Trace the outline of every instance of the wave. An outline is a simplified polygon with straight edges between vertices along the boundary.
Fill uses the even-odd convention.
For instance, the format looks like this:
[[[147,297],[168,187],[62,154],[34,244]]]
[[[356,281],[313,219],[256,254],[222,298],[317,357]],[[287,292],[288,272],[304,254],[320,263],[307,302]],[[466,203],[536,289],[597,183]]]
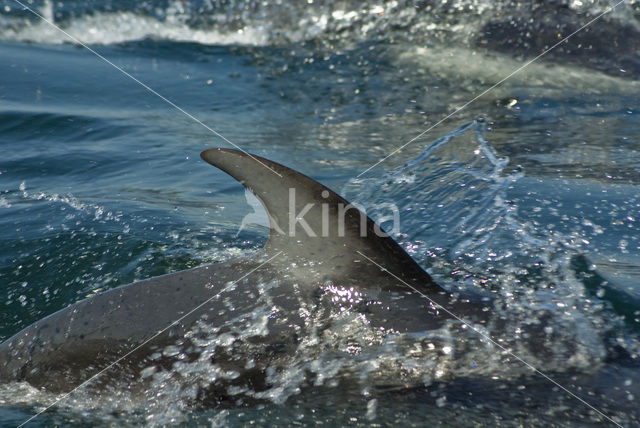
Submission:
[[[337,1],[275,2],[215,0],[124,2],[113,0],[80,1],[76,2],[43,0],[30,3],[31,10],[27,10],[8,0],[0,10],[0,40],[49,44],[78,43],[93,45],[110,45],[147,39],[165,40],[206,45],[285,46],[291,43],[307,43],[331,51],[347,48],[355,43],[382,41],[393,44],[409,44],[413,47],[452,46],[495,51],[516,56],[534,57],[571,34],[571,41],[559,45],[545,57],[605,71],[610,74],[631,76],[640,71],[640,60],[635,53],[640,49],[640,19],[638,13],[639,1],[579,0],[551,2],[535,1],[523,3],[515,1],[457,0],[447,2],[397,0],[363,4],[356,1]],[[592,20],[594,24],[581,28]]]
[[[6,40],[57,43],[69,42],[68,37],[43,21],[32,12],[38,13],[49,22],[54,23],[85,44],[114,44],[148,37],[219,45],[234,44],[263,45],[322,39],[334,42],[338,39],[365,40],[382,36],[389,39],[404,39],[421,45],[434,39],[447,40],[475,39],[482,33],[481,44],[492,38],[492,32],[506,37],[501,44],[532,44],[512,37],[505,22],[511,22],[512,32],[524,34],[519,30],[552,27],[568,36],[567,30],[616,6],[606,17],[610,26],[614,22],[638,31],[637,1],[619,3],[614,1],[593,0],[548,2],[535,1],[524,4],[515,1],[455,0],[449,2],[386,0],[365,4],[355,1],[346,1],[266,2],[251,0],[238,1],[220,0],[121,2],[111,0],[73,1],[29,1],[30,12],[12,1],[5,1],[0,10],[0,38]],[[552,39],[557,39],[558,31],[550,33]],[[538,21],[525,23],[527,17]]]

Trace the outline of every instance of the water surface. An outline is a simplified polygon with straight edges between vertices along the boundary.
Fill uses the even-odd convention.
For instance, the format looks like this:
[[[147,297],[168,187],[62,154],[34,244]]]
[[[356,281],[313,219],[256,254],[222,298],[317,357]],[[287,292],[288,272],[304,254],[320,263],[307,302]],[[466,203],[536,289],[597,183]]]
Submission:
[[[28,5],[78,38],[73,41],[12,1],[5,0],[0,15],[0,194],[0,337],[4,340],[33,322],[87,296],[136,280],[247,254],[261,247],[268,234],[259,224],[238,231],[243,216],[253,211],[240,185],[198,158],[203,148],[232,146],[115,68],[114,64],[244,149],[295,168],[362,204],[375,219],[389,214],[387,203],[399,207],[400,221],[396,240],[448,289],[465,293],[490,293],[497,300],[496,317],[509,327],[487,332],[507,348],[625,427],[638,424],[640,328],[640,206],[638,2],[627,2],[425,134],[417,136],[615,3],[603,1],[569,2],[550,6],[543,2],[382,2],[364,7],[358,2],[263,3],[250,1],[152,2],[87,1],[35,2]],[[456,327],[409,337],[386,336],[378,345],[352,349],[361,327],[345,318],[325,343],[300,357],[274,388],[272,402],[256,407],[205,410],[190,408],[182,391],[159,390],[159,399],[144,405],[129,404],[115,396],[97,402],[78,393],[33,421],[33,426],[170,424],[237,425],[341,424],[503,426],[586,426],[610,423],[597,412],[486,341]],[[52,399],[18,384],[0,390],[0,421],[7,426],[19,424]],[[421,385],[400,391],[379,381],[385,370],[389,377],[408,375]],[[549,326],[534,344],[521,332],[542,320]],[[338,368],[356,370],[362,381],[346,385]],[[438,355],[410,351],[430,343],[440,346]],[[112,66],[78,45],[78,39],[109,60]],[[415,138],[413,142],[377,166],[378,161]]]

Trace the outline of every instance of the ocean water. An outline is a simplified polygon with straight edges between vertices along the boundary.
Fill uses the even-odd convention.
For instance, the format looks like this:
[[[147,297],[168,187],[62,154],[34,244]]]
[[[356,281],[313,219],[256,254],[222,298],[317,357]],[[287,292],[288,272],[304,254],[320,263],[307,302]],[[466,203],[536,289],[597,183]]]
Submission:
[[[95,293],[137,280],[248,254],[263,246],[269,232],[259,224],[239,229],[243,217],[253,211],[240,184],[199,159],[204,148],[237,146],[301,171],[366,207],[369,214],[390,229],[389,206],[400,215],[393,235],[446,289],[464,294],[492,294],[497,327],[488,331],[509,353],[454,327],[410,337],[385,337],[378,345],[347,353],[339,341],[321,343],[318,352],[299,356],[289,377],[283,376],[266,404],[219,409],[193,408],[183,390],[164,392],[148,403],[129,403],[112,396],[96,399],[77,392],[31,422],[29,426],[246,425],[566,426],[637,425],[640,421],[640,212],[640,4],[636,1],[497,2],[485,1],[394,1],[363,4],[349,1],[266,2],[252,1],[28,1],[2,0],[0,10],[0,341],[41,318]],[[22,385],[1,385],[0,390],[0,426],[17,426],[56,398]],[[613,6],[612,10],[538,60],[519,68]],[[444,344],[436,359],[411,350],[433,343]],[[523,333],[529,326],[545,322],[544,337],[533,339]],[[418,386],[406,388],[392,380],[394,375],[421,379]],[[345,366],[355,368],[359,382],[341,382]],[[353,335],[361,327],[346,323],[335,334]],[[370,373],[388,370],[384,383]],[[534,372],[514,354],[546,375]]]

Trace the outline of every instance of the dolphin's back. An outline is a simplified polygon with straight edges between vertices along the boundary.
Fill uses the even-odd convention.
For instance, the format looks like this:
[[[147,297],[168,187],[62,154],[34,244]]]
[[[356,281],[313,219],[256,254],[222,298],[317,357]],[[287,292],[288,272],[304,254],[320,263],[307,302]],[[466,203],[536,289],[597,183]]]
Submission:
[[[211,299],[227,283],[235,279],[237,274],[255,267],[254,263],[249,259],[242,262],[206,266],[161,276],[109,290],[76,303],[38,321],[12,337],[0,345],[0,380],[26,381],[37,387],[46,387],[50,390],[69,390],[69,379],[86,380],[106,365],[113,362],[162,330],[166,329],[159,337],[155,337],[148,347],[160,348],[175,334],[180,327],[189,326],[206,312],[216,308],[215,299]],[[129,359],[134,360],[142,358],[148,349],[138,349]],[[195,309],[208,299],[210,300],[205,308]],[[181,318],[179,325],[167,328]],[[224,318],[223,313],[218,310],[217,317]]]
[[[386,331],[420,331],[442,325],[447,316],[435,306],[448,304],[450,298],[410,256],[366,215],[334,192],[305,175],[269,160],[235,150],[211,149],[200,154],[204,160],[230,174],[255,194],[265,206],[271,222],[270,236],[264,250],[250,257],[233,262],[206,266],[146,280],[113,289],[78,302],[33,324],[0,345],[0,381],[25,381],[49,391],[69,391],[105,370],[110,369],[93,388],[113,380],[142,385],[143,371],[152,366],[171,371],[175,362],[207,360],[234,375],[224,381],[240,383],[249,390],[268,383],[266,373],[278,364],[288,364],[300,338],[312,319],[330,324],[332,315],[347,310],[359,312],[371,326],[381,326]],[[198,341],[194,328],[205,325],[207,334],[247,341],[249,351],[244,355],[236,346],[219,344],[205,352],[201,346],[210,339]],[[220,392],[216,384],[223,381],[219,376],[207,390],[214,396]],[[246,323],[262,323],[259,329],[243,330]]]

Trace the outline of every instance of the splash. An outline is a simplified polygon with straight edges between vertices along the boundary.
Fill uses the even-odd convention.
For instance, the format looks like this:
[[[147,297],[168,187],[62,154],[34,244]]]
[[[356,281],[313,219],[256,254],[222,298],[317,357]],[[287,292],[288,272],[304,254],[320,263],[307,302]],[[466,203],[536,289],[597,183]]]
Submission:
[[[486,122],[477,120],[427,145],[419,156],[382,177],[351,181],[343,193],[366,206],[393,200],[402,212],[402,227],[395,237],[444,284],[456,292],[489,291],[496,301],[493,322],[479,334],[457,320],[435,330],[404,333],[372,326],[361,312],[334,303],[342,298],[359,302],[358,291],[324,283],[317,301],[297,296],[298,312],[285,313],[277,302],[279,281],[246,283],[256,296],[250,308],[238,304],[232,286],[219,297],[235,315],[226,325],[215,327],[203,318],[174,343],[154,351],[158,355],[174,359],[170,365],[160,366],[151,356],[140,380],[148,383],[142,398],[130,393],[129,385],[117,385],[109,394],[97,396],[80,392],[60,407],[59,412],[90,421],[97,418],[106,423],[144,423],[154,426],[190,422],[193,406],[198,406],[201,391],[214,385],[227,406],[269,406],[303,399],[309,391],[349,389],[366,402],[366,417],[373,420],[381,410],[376,398],[380,392],[422,388],[436,395],[436,407],[442,407],[447,399],[438,386],[466,379],[481,382],[498,380],[512,382],[530,374],[530,370],[513,360],[514,354],[546,372],[561,373],[569,372],[594,373],[608,356],[602,339],[609,329],[619,324],[586,298],[584,288],[568,265],[575,248],[560,235],[543,232],[519,218],[517,201],[509,193],[526,175],[493,148],[485,135]],[[263,366],[264,383],[243,382],[242,372]],[[30,390],[27,401],[32,405],[50,403],[55,397]],[[280,322],[296,326],[295,339],[276,334]],[[15,388],[0,393],[5,404],[22,406],[25,402],[15,400]],[[74,199],[63,203],[94,216],[95,209]],[[228,410],[217,410],[214,419],[222,423],[229,420]],[[26,199],[32,195],[23,183],[20,190]],[[502,349],[485,337],[500,341]]]
[[[518,2],[506,1],[494,2],[486,0],[457,0],[445,2],[407,1],[400,0],[380,1],[364,4],[358,1],[265,2],[256,0],[228,1],[205,0],[153,2],[117,3],[107,0],[72,2],[43,0],[29,3],[42,17],[59,26],[82,42],[89,44],[114,44],[146,38],[193,42],[209,45],[237,44],[258,46],[287,44],[292,42],[313,41],[330,45],[342,41],[348,44],[388,37],[421,44],[426,41],[477,43],[477,34],[484,34],[483,28],[495,20],[520,19],[522,14],[535,14],[540,8],[544,13],[544,7],[523,8]],[[5,40],[51,43],[69,43],[68,38],[11,1],[6,1],[0,15],[0,37]],[[600,14],[615,2],[597,0],[571,1],[565,5],[571,13],[565,20],[571,20]],[[634,2],[626,2],[613,13],[615,19],[633,28]],[[522,33],[534,30],[523,27]]]
[[[352,179],[343,191],[346,198],[363,204],[374,219],[384,213],[376,213],[376,206],[385,201],[394,203],[400,211],[401,230],[395,237],[408,252],[452,291],[472,294],[479,290],[489,291],[496,299],[495,317],[499,320],[488,333],[509,344],[517,355],[550,370],[588,369],[601,363],[606,353],[603,338],[609,330],[601,325],[607,322],[619,325],[610,314],[603,313],[601,304],[593,302],[572,267],[572,261],[583,249],[575,236],[541,230],[534,224],[521,219],[518,213],[519,201],[511,195],[525,175],[518,165],[511,165],[508,158],[499,156],[485,136],[486,123],[482,120],[467,124],[431,143],[414,159],[378,178]],[[544,352],[537,352],[534,348],[543,344]],[[507,325],[504,332],[499,324]]]

